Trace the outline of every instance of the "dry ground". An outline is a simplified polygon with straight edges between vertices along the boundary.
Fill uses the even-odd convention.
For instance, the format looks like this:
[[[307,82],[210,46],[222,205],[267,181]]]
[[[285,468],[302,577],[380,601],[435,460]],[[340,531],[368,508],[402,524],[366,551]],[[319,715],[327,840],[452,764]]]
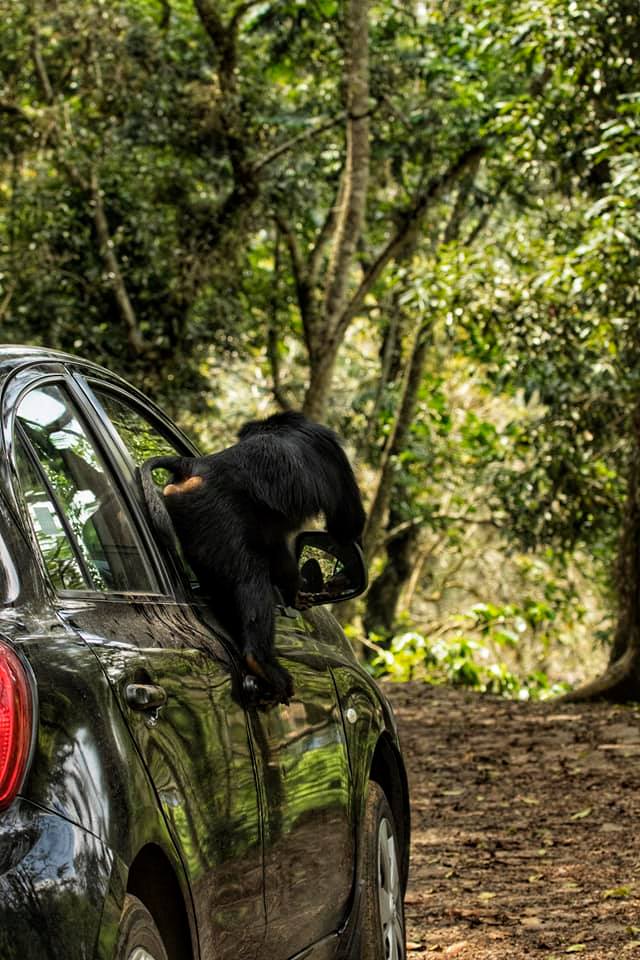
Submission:
[[[406,903],[410,960],[456,957],[460,960],[554,960],[574,955],[590,960],[626,960],[640,955],[640,709],[625,706],[518,703],[447,688],[412,683],[384,685],[396,711],[411,785],[413,828],[411,874]]]

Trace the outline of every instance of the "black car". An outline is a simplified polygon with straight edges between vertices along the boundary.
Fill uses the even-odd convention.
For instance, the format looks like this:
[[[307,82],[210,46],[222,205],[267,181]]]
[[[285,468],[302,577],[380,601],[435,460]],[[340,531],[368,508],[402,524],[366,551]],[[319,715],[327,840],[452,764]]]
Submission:
[[[360,666],[336,621],[321,603],[354,595],[365,587],[364,569],[357,548],[338,548],[325,533],[305,533],[297,540],[301,566],[310,561],[326,575],[313,608],[300,613],[274,601],[277,611],[276,654],[293,676],[296,693],[290,704],[254,704],[245,699],[235,646],[215,619],[186,567],[153,540],[136,468],[151,455],[196,452],[189,440],[147,399],[116,376],[88,362],[44,350],[0,347],[0,378],[3,451],[0,500],[0,960],[330,960],[401,960],[405,955],[403,900],[408,868],[409,822],[407,782],[392,711],[375,683]]]

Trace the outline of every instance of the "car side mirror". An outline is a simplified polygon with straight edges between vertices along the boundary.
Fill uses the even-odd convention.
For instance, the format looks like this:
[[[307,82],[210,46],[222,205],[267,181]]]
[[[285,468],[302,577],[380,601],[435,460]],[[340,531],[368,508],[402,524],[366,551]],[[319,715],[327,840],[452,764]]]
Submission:
[[[367,587],[367,572],[362,550],[357,543],[339,544],[325,531],[304,531],[297,535],[295,542],[295,551],[302,583],[299,592],[301,605],[310,606],[339,602],[359,596]]]

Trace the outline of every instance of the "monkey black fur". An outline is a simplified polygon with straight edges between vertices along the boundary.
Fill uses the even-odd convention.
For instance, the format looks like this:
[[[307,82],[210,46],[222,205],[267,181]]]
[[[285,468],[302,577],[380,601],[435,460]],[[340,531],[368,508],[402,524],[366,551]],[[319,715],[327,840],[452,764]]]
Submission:
[[[141,466],[141,478],[147,504],[157,532],[168,547],[174,550],[174,532],[204,591],[210,595],[212,609],[235,641],[248,670],[268,683],[276,699],[287,703],[293,691],[290,674],[278,664],[274,654],[274,608],[273,585],[278,587],[286,604],[293,607],[301,583],[296,562],[288,541],[309,519],[323,512],[329,532],[338,543],[352,543],[361,537],[365,519],[361,497],[350,465],[335,432],[292,411],[245,423],[238,435],[240,442],[218,453],[200,457],[156,456]],[[151,478],[153,469],[166,468],[173,476],[161,497]]]

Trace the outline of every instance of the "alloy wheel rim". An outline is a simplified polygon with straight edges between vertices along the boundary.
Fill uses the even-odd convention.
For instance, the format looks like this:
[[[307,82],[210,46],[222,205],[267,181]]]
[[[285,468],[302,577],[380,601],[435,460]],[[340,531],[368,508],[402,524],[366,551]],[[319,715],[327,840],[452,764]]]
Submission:
[[[401,884],[396,844],[391,824],[388,819],[383,818],[380,823],[378,833],[378,895],[384,954],[385,960],[404,960],[404,945]]]
[[[133,951],[129,955],[128,960],[156,960],[156,958],[143,947],[135,947]]]

